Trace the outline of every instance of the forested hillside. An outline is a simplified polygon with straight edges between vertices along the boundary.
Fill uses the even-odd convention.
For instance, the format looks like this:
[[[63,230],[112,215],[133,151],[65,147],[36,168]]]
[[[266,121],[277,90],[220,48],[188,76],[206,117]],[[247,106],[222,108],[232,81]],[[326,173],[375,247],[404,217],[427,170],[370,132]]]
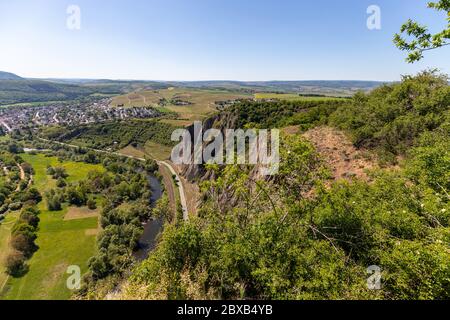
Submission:
[[[18,79],[20,80],[0,80],[0,105],[5,104],[26,103],[35,102],[56,101],[77,99],[94,93],[94,91],[88,88],[84,88],[76,85],[71,85],[52,83],[47,81]]]
[[[0,71],[0,80],[18,80],[23,79],[15,74],[7,72]]]
[[[53,102],[51,101],[68,101],[86,98],[92,95],[115,95],[124,93],[132,90],[146,88],[151,89],[168,87],[163,83],[148,81],[123,81],[101,80],[78,81],[72,80],[52,80],[24,79],[7,73],[3,73],[3,78],[0,77],[0,105],[4,105],[24,103]]]
[[[49,139],[72,143],[93,148],[102,149],[113,147],[117,149],[123,148],[129,145],[136,146],[144,146],[146,142],[150,141],[167,146],[171,146],[175,143],[170,140],[170,136],[172,132],[176,127],[156,120],[144,120],[134,119],[126,121],[119,121],[89,125],[82,125],[70,128],[62,127],[53,127],[44,129],[42,133],[43,137]]]
[[[135,270],[122,289],[121,298],[182,299],[224,298],[229,299],[360,299],[373,298],[396,299],[446,299],[450,298],[450,92],[446,77],[432,72],[425,72],[413,77],[404,77],[401,83],[384,86],[367,94],[361,93],[342,103],[322,103],[313,105],[291,102],[246,102],[234,107],[233,112],[239,126],[252,125],[263,127],[297,126],[302,131],[318,125],[330,125],[343,130],[353,139],[354,145],[377,155],[385,168],[368,171],[368,179],[331,180],[326,162],[310,143],[299,134],[287,135],[282,138],[280,169],[279,174],[265,180],[256,180],[252,166],[207,166],[213,177],[201,183],[202,201],[198,215],[186,223],[167,224],[157,250]],[[381,290],[367,289],[367,268],[373,265],[381,267]]]

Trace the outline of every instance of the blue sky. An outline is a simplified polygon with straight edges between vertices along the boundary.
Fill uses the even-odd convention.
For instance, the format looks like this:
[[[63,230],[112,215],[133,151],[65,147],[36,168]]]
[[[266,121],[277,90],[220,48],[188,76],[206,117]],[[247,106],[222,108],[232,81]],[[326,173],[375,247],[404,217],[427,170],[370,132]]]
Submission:
[[[28,77],[91,78],[167,80],[398,80],[401,74],[411,74],[429,67],[436,67],[450,74],[450,47],[428,52],[424,60],[413,65],[404,62],[405,54],[394,47],[392,37],[403,22],[412,17],[429,26],[432,31],[439,31],[445,24],[445,16],[426,8],[426,0],[186,0],[70,0],[0,0],[0,70],[13,72]],[[67,8],[71,4],[78,5],[81,10],[81,29],[77,31],[66,28]],[[370,30],[366,27],[367,7],[374,4],[381,8],[381,30]]]

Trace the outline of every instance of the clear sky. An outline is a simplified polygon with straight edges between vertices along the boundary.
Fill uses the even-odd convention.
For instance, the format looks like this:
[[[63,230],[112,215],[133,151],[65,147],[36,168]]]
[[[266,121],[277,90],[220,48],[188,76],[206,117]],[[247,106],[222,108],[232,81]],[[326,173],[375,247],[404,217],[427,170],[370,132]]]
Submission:
[[[414,73],[429,67],[437,67],[450,74],[450,47],[430,51],[422,62],[411,65],[404,62],[405,54],[396,49],[392,42],[393,35],[408,18],[412,17],[429,26],[432,31],[440,31],[445,24],[445,16],[425,7],[427,0],[190,0],[12,0],[0,0],[0,70],[13,72],[26,77],[93,78],[166,80],[398,80],[401,74]],[[369,30],[366,25],[368,5],[377,4],[381,9],[381,30]],[[81,30],[67,29],[67,6],[78,5],[81,11]]]

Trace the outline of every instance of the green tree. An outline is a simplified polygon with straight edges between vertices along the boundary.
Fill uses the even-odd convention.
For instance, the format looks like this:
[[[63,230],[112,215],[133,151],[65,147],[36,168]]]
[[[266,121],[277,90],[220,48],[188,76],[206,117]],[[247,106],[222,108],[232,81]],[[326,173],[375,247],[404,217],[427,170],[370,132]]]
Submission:
[[[38,190],[35,188],[29,188],[31,189],[27,190],[22,198],[22,200],[23,202],[30,201],[30,200],[36,202],[34,203],[39,203],[42,199],[42,197]]]
[[[94,200],[91,196],[87,201],[87,205],[90,210],[95,210],[97,207],[95,199]]]
[[[59,178],[58,179],[56,183],[56,185],[58,188],[62,188],[66,186],[67,184],[65,180],[61,177]]]
[[[400,30],[400,34],[395,34],[394,39],[394,43],[400,50],[409,52],[406,62],[413,63],[422,59],[424,52],[445,46],[450,45],[450,0],[441,0],[436,2],[429,2],[428,7],[436,10],[445,12],[447,15],[447,27],[443,30],[437,33],[433,34],[429,31],[427,27],[422,25],[417,22],[410,19],[404,24],[402,26]],[[405,38],[405,33],[406,35],[409,38]]]
[[[57,195],[52,195],[54,196],[50,196],[47,201],[47,206],[49,211],[58,211],[62,209],[62,206],[60,197]]]
[[[15,234],[11,239],[11,244],[12,248],[22,253],[26,257],[30,257],[32,254],[36,249],[36,245],[34,244],[34,240],[28,237],[24,234]]]
[[[16,277],[21,276],[26,270],[25,258],[23,254],[24,253],[18,252],[20,251],[15,251],[8,255],[5,262],[6,272],[10,275]]]

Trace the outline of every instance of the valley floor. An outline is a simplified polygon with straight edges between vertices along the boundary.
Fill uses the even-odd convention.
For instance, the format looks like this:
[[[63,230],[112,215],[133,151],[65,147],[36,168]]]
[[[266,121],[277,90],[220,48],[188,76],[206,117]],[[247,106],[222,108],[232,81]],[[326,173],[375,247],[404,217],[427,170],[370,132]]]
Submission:
[[[16,300],[45,299],[60,300],[69,299],[72,293],[66,286],[66,281],[69,276],[66,272],[68,266],[75,265],[80,267],[83,274],[87,269],[87,261],[95,252],[96,235],[98,231],[98,217],[91,212],[85,216],[79,214],[67,217],[68,213],[72,212],[74,208],[65,206],[59,211],[47,211],[45,199],[38,206],[41,212],[39,216],[40,220],[36,243],[39,248],[28,262],[29,270],[23,277],[17,278],[10,277],[6,283],[1,298]],[[47,164],[52,166],[59,165],[64,167],[69,175],[68,182],[74,182],[86,178],[89,171],[96,170],[103,171],[101,166],[75,162],[67,162],[59,163],[56,157],[46,157],[41,154],[35,155],[23,154],[23,159],[32,165],[35,171],[35,186],[43,195],[54,186],[55,180],[46,174]],[[81,213],[86,212],[78,208]]]

